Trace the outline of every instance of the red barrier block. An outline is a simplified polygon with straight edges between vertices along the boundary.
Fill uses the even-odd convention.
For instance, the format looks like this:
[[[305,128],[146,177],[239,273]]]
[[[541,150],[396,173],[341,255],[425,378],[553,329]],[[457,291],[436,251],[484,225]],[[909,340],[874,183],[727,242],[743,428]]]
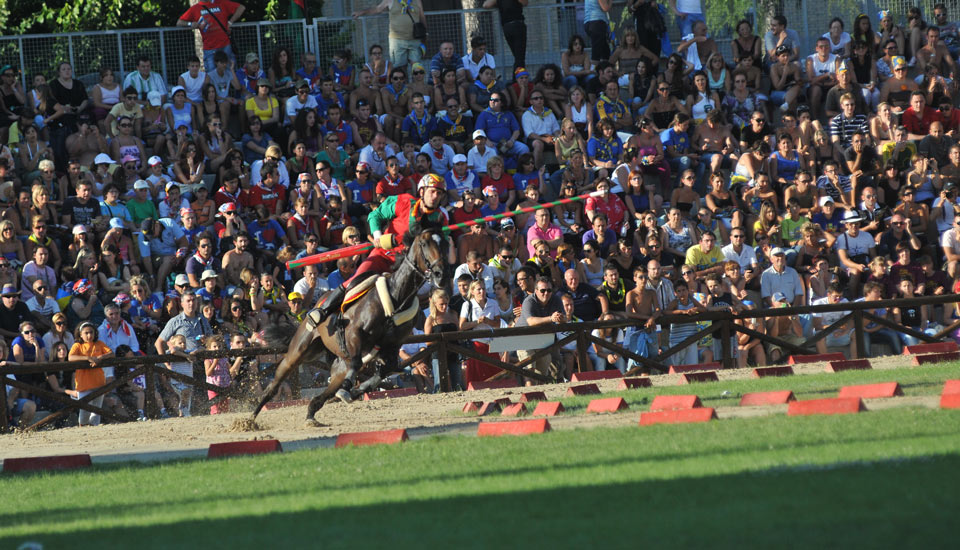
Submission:
[[[694,395],[665,395],[663,396],[655,396],[650,408],[651,411],[656,411],[698,408],[702,406],[698,396]]]
[[[581,384],[583,385],[569,387],[565,395],[568,396],[589,395],[596,394],[600,393],[598,386],[595,384]]]
[[[714,408],[695,408],[693,409],[684,409],[642,413],[639,422],[640,426],[659,424],[688,423],[706,422],[717,418]]]
[[[545,393],[541,391],[533,391],[529,392],[523,392],[518,402],[522,402],[545,401],[547,400]]]
[[[271,439],[269,440],[257,440],[220,443],[211,444],[208,449],[208,458],[213,458],[242,455],[248,455],[263,454],[277,452],[282,452],[282,448],[281,443],[277,440]]]
[[[486,402],[481,405],[477,412],[477,416],[485,416],[494,412],[499,412],[501,409],[500,404],[494,401],[492,402]]]
[[[612,398],[596,399],[591,401],[588,406],[586,412],[589,413],[601,413],[616,412],[622,410],[628,410],[629,406],[623,398],[619,397],[614,397]]]
[[[384,444],[395,444],[410,440],[405,429],[390,430],[352,433],[344,433],[339,435],[334,446],[338,448],[349,445],[360,446],[364,446]]]
[[[527,414],[528,412],[524,403],[516,403],[505,407],[502,409],[501,416],[507,417],[516,416],[522,416]]]
[[[929,343],[905,346],[903,352],[904,355],[914,355],[955,351],[960,351],[960,347],[956,342],[951,340],[951,341],[933,343]]]
[[[557,401],[550,402],[546,401],[540,401],[537,405],[533,412],[534,416],[544,415],[545,416],[555,416],[560,413],[565,411],[565,410],[561,402]]]
[[[388,398],[395,398],[416,395],[418,392],[416,388],[400,388],[397,389],[381,391],[367,392],[364,395],[363,400],[366,401]]]
[[[868,359],[856,359],[854,360],[848,360],[830,361],[824,372],[833,373],[851,370],[871,370],[872,366]]]
[[[510,378],[506,379],[503,379],[491,381],[480,381],[470,382],[468,385],[467,391],[487,389],[498,389],[519,387],[519,385],[514,379]]]
[[[13,473],[35,471],[58,470],[74,469],[84,467],[88,467],[92,465],[90,454],[78,454],[74,455],[68,455],[18,458],[8,458],[3,460],[3,473]]]
[[[574,372],[571,378],[571,382],[580,382],[601,380],[622,378],[622,375],[619,370],[613,369],[614,370]]]
[[[834,353],[807,355],[791,355],[788,359],[788,364],[791,365],[817,362],[842,361],[846,359],[844,355],[838,351]]]
[[[951,394],[960,393],[960,380],[946,380],[944,386],[942,393],[945,394]]]
[[[823,414],[827,415],[844,414],[853,414],[865,410],[862,403],[861,399],[857,397],[841,398],[834,398],[794,401],[789,403],[787,412],[788,416],[793,416]]]
[[[542,433],[552,430],[549,423],[546,419],[532,419],[530,420],[521,420],[505,422],[483,422],[479,424],[477,435],[480,437],[488,436],[519,435]]]
[[[837,396],[841,398],[855,397],[863,399],[868,398],[885,398],[904,395],[901,389],[897,382],[889,382],[887,383],[880,383],[863,385],[847,386],[842,387]]]
[[[309,404],[310,399],[299,399],[301,400],[282,401],[278,402],[276,401],[272,401],[264,405],[264,410],[270,410],[295,406],[304,406]]]
[[[717,370],[722,367],[720,362],[709,362],[704,363],[687,365],[670,365],[668,373],[671,374],[680,374],[688,372],[697,372]]]
[[[638,388],[651,387],[652,383],[649,377],[631,377],[622,379],[619,383],[617,389],[621,390],[628,389],[634,389]]]
[[[499,398],[494,401],[502,408],[500,409],[502,409],[508,406],[513,404],[513,403],[510,398],[505,397],[503,398]]]
[[[483,401],[470,401],[465,404],[461,412],[468,413],[478,411],[483,404]]]
[[[953,351],[951,352],[945,352],[920,355],[913,355],[912,360],[912,364],[915,366],[919,366],[925,364],[930,364],[948,361],[960,360],[960,351]]]
[[[716,371],[705,371],[703,372],[690,372],[682,375],[678,384],[681,385],[694,383],[719,381]]]
[[[770,367],[764,367],[754,368],[752,372],[753,377],[757,378],[787,376],[792,375],[795,373],[794,372],[791,366],[774,366]]]
[[[953,393],[951,394],[943,394],[941,397],[940,408],[945,409],[960,409],[960,393]]]
[[[791,390],[782,390],[784,391],[758,392],[744,394],[741,399],[739,406],[753,406],[786,404],[796,399]]]

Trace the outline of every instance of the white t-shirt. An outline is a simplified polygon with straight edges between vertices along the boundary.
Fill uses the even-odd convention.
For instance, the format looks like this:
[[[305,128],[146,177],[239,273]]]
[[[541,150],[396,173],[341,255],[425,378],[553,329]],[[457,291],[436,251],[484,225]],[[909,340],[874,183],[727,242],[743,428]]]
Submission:
[[[941,247],[948,247],[954,254],[960,254],[960,237],[958,237],[957,232],[953,230],[949,230],[941,235]]]
[[[295,95],[286,100],[286,116],[293,120],[295,120],[299,111],[306,109],[318,109],[318,104],[314,96],[310,95],[307,96],[307,100],[305,104],[299,101],[298,96]]]
[[[495,300],[488,297],[486,304],[483,308],[473,299],[465,302],[461,308],[460,317],[472,321],[476,321],[483,317],[496,320],[499,319],[499,308]],[[481,338],[475,340],[482,343],[489,343],[490,338]]]
[[[701,4],[701,0],[676,0],[677,11],[681,13],[690,14],[702,14],[703,10]]]
[[[847,255],[851,258],[860,255],[869,254],[869,250],[875,247],[875,242],[872,236],[868,233],[863,231],[859,231],[856,237],[852,237],[846,232],[839,236],[836,241],[838,249],[847,251]]]
[[[758,265],[758,262],[754,248],[750,246],[744,245],[741,252],[738,254],[734,249],[733,243],[722,247],[721,250],[726,260],[737,262],[741,268],[741,272],[748,267],[752,265],[754,266]]]

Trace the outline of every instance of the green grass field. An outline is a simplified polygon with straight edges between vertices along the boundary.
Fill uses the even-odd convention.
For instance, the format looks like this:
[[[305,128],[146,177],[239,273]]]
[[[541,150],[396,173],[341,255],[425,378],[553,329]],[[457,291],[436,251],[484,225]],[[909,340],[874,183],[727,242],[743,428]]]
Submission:
[[[39,541],[47,548],[165,548],[178,547],[251,548],[352,547],[486,547],[509,544],[537,547],[658,546],[667,547],[738,547],[749,546],[954,547],[956,513],[960,506],[957,482],[960,465],[960,411],[902,408],[831,417],[788,417],[781,415],[698,424],[561,431],[519,438],[434,437],[397,446],[315,450],[213,461],[199,460],[150,465],[96,466],[90,470],[0,477],[0,548],[15,548],[24,541]],[[669,389],[669,393],[699,393],[709,404],[735,404],[719,393],[790,388],[805,397],[826,397],[843,384],[898,380],[909,394],[936,394],[944,379],[960,377],[960,365],[916,369],[717,383]],[[666,392],[662,390],[628,394],[635,400]]]

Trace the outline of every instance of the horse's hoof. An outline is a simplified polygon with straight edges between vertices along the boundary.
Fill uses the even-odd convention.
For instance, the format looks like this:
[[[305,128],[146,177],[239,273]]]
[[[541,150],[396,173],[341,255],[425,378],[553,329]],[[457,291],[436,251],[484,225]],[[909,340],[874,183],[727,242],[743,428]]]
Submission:
[[[304,425],[305,428],[315,428],[322,427],[320,423],[314,419],[310,418],[305,420]]]
[[[352,403],[353,399],[351,395],[346,389],[340,389],[336,391],[335,397],[344,403]]]

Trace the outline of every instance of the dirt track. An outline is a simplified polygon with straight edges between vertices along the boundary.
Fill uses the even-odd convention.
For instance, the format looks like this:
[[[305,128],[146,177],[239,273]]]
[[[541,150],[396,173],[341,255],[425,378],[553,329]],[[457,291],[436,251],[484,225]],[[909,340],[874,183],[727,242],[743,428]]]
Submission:
[[[0,458],[84,453],[113,460],[150,458],[157,459],[194,455],[212,443],[252,439],[279,439],[288,450],[301,446],[327,446],[340,433],[405,428],[420,436],[438,433],[475,434],[477,419],[460,415],[456,412],[468,401],[487,401],[507,396],[516,402],[522,388],[431,395],[425,394],[395,399],[356,402],[349,405],[337,402],[328,403],[316,416],[322,427],[304,427],[305,406],[300,406],[264,411],[257,419],[263,430],[254,432],[237,432],[230,429],[234,420],[249,413],[238,413],[81,428],[71,428],[0,436]],[[629,425],[637,422],[637,411],[609,415],[573,415],[551,419],[551,425],[559,430],[604,425]],[[784,407],[725,407],[718,410],[719,417],[750,416],[778,412]],[[871,359],[874,369],[890,369],[905,366],[905,358],[899,356]],[[552,400],[561,398],[569,384],[538,386]],[[677,384],[680,375],[663,375],[650,378],[654,386],[672,386]],[[720,380],[749,378],[750,370],[719,371]],[[794,366],[796,375],[822,373],[824,364]],[[601,392],[615,391],[618,381],[599,381]],[[936,406],[936,400],[911,398],[910,405]]]

